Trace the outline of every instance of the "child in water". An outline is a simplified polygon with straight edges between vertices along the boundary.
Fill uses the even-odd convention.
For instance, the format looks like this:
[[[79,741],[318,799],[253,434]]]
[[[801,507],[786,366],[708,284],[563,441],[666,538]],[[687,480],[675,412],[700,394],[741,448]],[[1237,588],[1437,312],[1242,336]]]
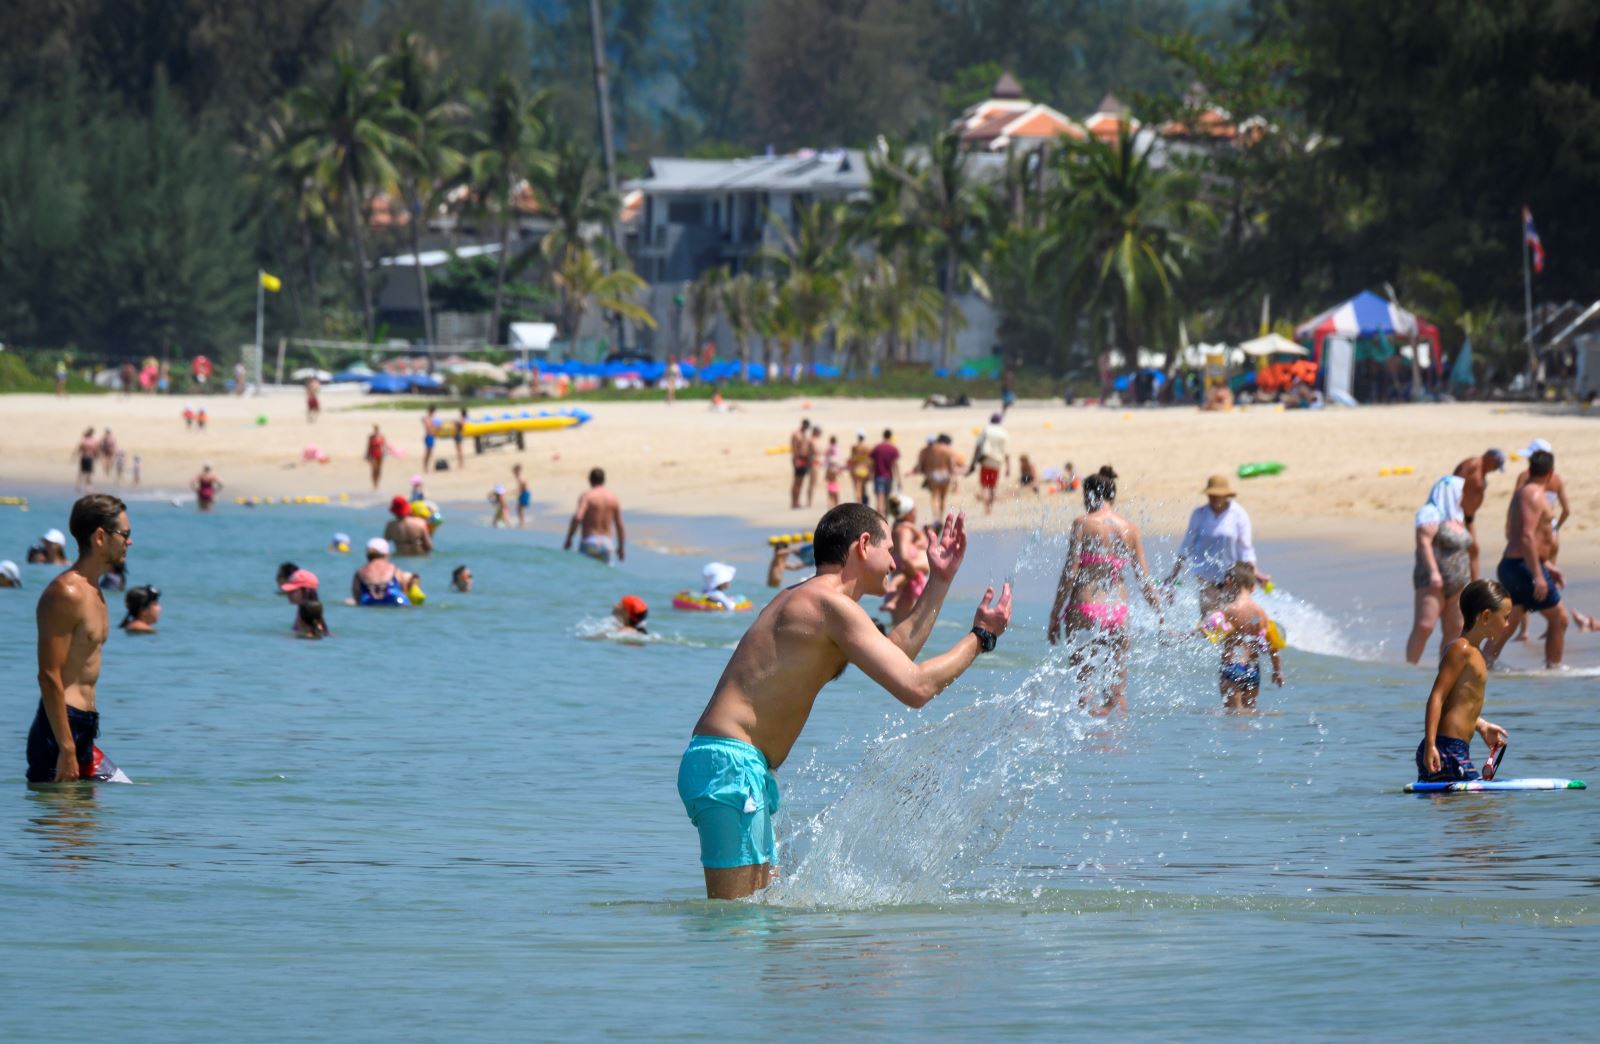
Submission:
[[[1479,645],[1489,639],[1503,640],[1509,634],[1512,605],[1508,591],[1497,582],[1482,579],[1469,583],[1460,594],[1464,633],[1447,647],[1425,708],[1424,736],[1415,754],[1419,782],[1454,782],[1481,778],[1470,756],[1471,737],[1476,731],[1491,748],[1491,766],[1496,752],[1509,739],[1505,729],[1480,717],[1485,695],[1487,667]]]
[[[646,623],[649,611],[647,603],[636,595],[626,595],[613,607],[612,614],[618,625],[617,633],[647,634]]]
[[[1204,630],[1212,632],[1220,631],[1221,659],[1219,685],[1225,708],[1230,711],[1251,711],[1255,710],[1260,688],[1260,655],[1264,651],[1269,654],[1272,665],[1272,680],[1280,689],[1284,683],[1280,657],[1269,638],[1268,631],[1271,622],[1266,613],[1253,599],[1252,594],[1258,580],[1253,562],[1237,562],[1230,571],[1226,580],[1233,599],[1207,619]]]
[[[509,520],[504,485],[497,484],[493,489],[488,498],[494,508],[494,514],[491,523],[492,527],[509,526]]]
[[[319,640],[331,636],[325,620],[323,606],[320,601],[312,600],[300,604],[298,608],[298,625],[296,629],[300,638],[311,640]]]

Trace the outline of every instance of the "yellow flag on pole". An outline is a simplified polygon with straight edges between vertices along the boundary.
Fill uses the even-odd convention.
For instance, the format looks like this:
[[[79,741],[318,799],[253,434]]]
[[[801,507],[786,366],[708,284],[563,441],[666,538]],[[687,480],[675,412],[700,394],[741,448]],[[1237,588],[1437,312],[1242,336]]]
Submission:
[[[282,287],[282,282],[280,278],[264,271],[261,271],[259,276],[261,285],[267,292],[276,293],[280,291]]]

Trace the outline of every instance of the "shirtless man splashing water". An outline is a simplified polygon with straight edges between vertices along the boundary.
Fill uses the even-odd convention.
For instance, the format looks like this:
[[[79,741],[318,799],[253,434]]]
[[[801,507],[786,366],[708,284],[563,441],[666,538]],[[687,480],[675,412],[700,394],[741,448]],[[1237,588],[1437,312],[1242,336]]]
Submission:
[[[27,778],[30,783],[67,782],[91,777],[99,717],[96,707],[96,688],[100,670],[100,654],[109,632],[108,611],[98,581],[109,568],[123,564],[132,540],[125,503],[111,495],[97,494],[80,498],[71,511],[69,528],[78,543],[78,559],[44,589],[37,607],[39,707],[27,739]]]
[[[863,505],[844,504],[827,512],[815,528],[814,545],[817,575],[779,594],[760,614],[739,643],[695,728],[678,773],[679,795],[698,830],[708,898],[739,899],[769,885],[776,848],[771,820],[780,802],[774,770],[783,763],[803,729],[819,691],[852,663],[906,706],[922,708],[967,669],[981,651],[990,651],[1010,621],[1011,589],[1006,583],[997,600],[989,587],[974,616],[974,628],[946,652],[920,664],[913,661],[925,644],[967,548],[963,516],[947,519],[938,542],[927,549],[931,575],[913,613],[885,637],[858,603],[864,595],[882,595],[893,564],[885,518]]]

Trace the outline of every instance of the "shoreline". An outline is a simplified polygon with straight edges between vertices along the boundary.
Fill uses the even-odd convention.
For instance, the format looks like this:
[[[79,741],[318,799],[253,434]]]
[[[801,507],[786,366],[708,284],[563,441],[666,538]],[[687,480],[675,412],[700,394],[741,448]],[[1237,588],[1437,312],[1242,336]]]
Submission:
[[[1051,526],[1081,510],[1076,495],[1034,495],[1017,490],[1015,456],[1027,452],[1040,472],[1070,459],[1082,475],[1109,458],[1119,471],[1120,508],[1154,537],[1180,535],[1208,474],[1231,473],[1242,462],[1273,459],[1287,465],[1282,475],[1232,481],[1261,541],[1310,541],[1359,553],[1410,552],[1410,519],[1433,481],[1461,459],[1493,445],[1514,453],[1538,435],[1556,444],[1558,470],[1572,477],[1600,473],[1600,445],[1593,418],[1563,410],[1481,403],[1305,411],[1260,407],[1220,415],[1179,408],[1123,410],[1065,406],[1055,400],[1022,400],[1007,414],[1014,468],[991,517],[975,503],[976,477],[963,478],[950,506],[965,508],[972,532]],[[698,403],[590,403],[594,420],[580,428],[528,434],[526,450],[468,454],[465,468],[427,474],[429,496],[443,504],[482,505],[492,483],[511,483],[510,465],[522,462],[533,492],[532,516],[542,525],[563,525],[593,466],[603,467],[627,514],[694,520],[733,518],[772,533],[810,528],[827,507],[821,480],[813,509],[787,509],[788,463],[780,449],[801,417],[809,417],[845,447],[863,430],[872,444],[886,426],[895,430],[905,473],[927,435],[945,431],[965,456],[993,406],[925,410],[914,400],[794,399],[741,403],[737,411],[717,415]],[[7,395],[13,422],[0,430],[0,459],[8,460],[5,494],[72,496],[73,449],[83,427],[110,425],[125,452],[144,457],[141,486],[100,482],[96,488],[142,500],[189,500],[188,480],[209,460],[225,483],[219,502],[226,509],[234,496],[346,496],[349,507],[372,507],[405,490],[420,461],[420,413],[367,410],[373,397],[349,393],[325,397],[321,422],[305,423],[301,396],[280,391],[261,396],[207,398],[212,423],[204,433],[184,429],[180,397]],[[1600,491],[1569,480],[1573,517],[1563,531],[1563,559],[1570,563],[1600,555]],[[386,462],[381,489],[372,492],[360,448],[375,423],[404,455]],[[1481,517],[1503,517],[1516,463],[1492,478]],[[309,445],[329,453],[329,465],[301,463]],[[1493,530],[1479,525],[1487,559],[1495,554]],[[1380,476],[1380,467],[1414,467],[1408,475]],[[905,476],[905,490],[921,495],[915,476]]]

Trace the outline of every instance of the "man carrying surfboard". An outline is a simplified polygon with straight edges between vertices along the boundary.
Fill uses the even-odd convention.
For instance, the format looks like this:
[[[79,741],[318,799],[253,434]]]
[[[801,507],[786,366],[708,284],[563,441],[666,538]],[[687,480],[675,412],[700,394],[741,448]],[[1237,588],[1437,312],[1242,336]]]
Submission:
[[[27,739],[27,780],[31,783],[68,782],[92,777],[99,716],[96,707],[96,688],[101,666],[100,654],[109,632],[108,611],[98,581],[110,568],[124,564],[132,539],[125,503],[109,494],[92,494],[78,499],[70,514],[69,529],[78,544],[78,559],[43,590],[36,608],[40,703]]]
[[[1011,590],[1005,583],[997,600],[991,586],[975,612],[973,628],[944,653],[919,664],[914,660],[927,640],[966,550],[964,517],[948,518],[938,540],[928,548],[929,581],[910,616],[885,636],[858,602],[867,595],[884,595],[887,577],[894,568],[886,520],[867,506],[850,503],[828,510],[816,527],[813,543],[817,575],[780,593],[763,610],[740,641],[696,725],[680,765],[677,789],[699,833],[707,898],[742,899],[769,884],[777,850],[771,820],[780,803],[775,771],[798,739],[821,688],[853,664],[905,705],[920,709],[970,667],[980,652],[991,652],[1010,620]]]
[[[1460,597],[1465,633],[1446,648],[1425,709],[1425,734],[1415,756],[1420,782],[1454,782],[1481,778],[1470,755],[1471,738],[1476,731],[1491,748],[1491,756],[1508,742],[1507,730],[1481,717],[1488,668],[1479,647],[1485,641],[1503,641],[1511,630],[1512,599],[1504,587],[1495,581],[1475,580],[1464,589]]]

